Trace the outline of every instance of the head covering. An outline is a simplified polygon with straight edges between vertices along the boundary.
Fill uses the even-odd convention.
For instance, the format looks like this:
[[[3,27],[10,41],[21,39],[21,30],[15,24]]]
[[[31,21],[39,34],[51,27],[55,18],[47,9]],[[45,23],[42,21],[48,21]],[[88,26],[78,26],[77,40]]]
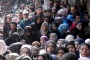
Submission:
[[[27,48],[31,50],[32,46],[30,45],[24,44],[21,48],[21,50],[26,47]]]
[[[42,49],[39,51],[39,55],[41,55],[47,53],[45,49]]]
[[[31,57],[27,56],[24,56],[22,55],[18,57],[14,60],[26,60],[24,59],[32,60]]]
[[[54,49],[56,47],[56,43],[54,41],[50,40],[45,43],[46,48],[48,44],[51,43],[54,45]]]
[[[7,51],[7,47],[4,41],[2,40],[0,40],[0,55],[2,55]]]
[[[18,57],[20,56],[16,53],[11,53],[7,55],[7,60],[14,60]]]
[[[90,38],[89,38],[85,40],[85,43],[90,43]]]
[[[7,48],[13,53],[19,53],[20,49],[22,45],[20,42],[15,42],[17,43],[13,43]]]
[[[63,8],[59,10],[58,10],[57,14],[64,16],[67,16],[68,10],[67,8]]]
[[[67,19],[73,22],[74,20],[74,16],[70,14],[67,16]]]
[[[64,42],[66,45],[67,41],[64,39],[58,39],[57,43],[59,41],[60,41]]]
[[[90,50],[90,45],[86,43],[82,43],[80,46],[81,49],[81,46],[86,45]]]
[[[63,55],[60,59],[61,60],[78,60],[77,56],[73,53],[67,53]]]
[[[28,14],[29,13],[25,8],[23,11],[23,14]]]
[[[84,43],[84,39],[80,38],[76,38],[75,41],[76,42],[78,42],[80,44]]]
[[[69,26],[65,23],[61,24],[60,24],[58,28],[61,34],[65,33],[62,31],[66,31],[69,30]]]
[[[53,60],[59,60],[56,55],[52,54],[51,56]]]
[[[41,36],[40,39],[40,41],[43,37],[44,39],[44,40],[48,41],[48,37],[46,36]]]
[[[74,39],[75,39],[73,35],[67,35],[65,39],[67,42],[74,41]]]

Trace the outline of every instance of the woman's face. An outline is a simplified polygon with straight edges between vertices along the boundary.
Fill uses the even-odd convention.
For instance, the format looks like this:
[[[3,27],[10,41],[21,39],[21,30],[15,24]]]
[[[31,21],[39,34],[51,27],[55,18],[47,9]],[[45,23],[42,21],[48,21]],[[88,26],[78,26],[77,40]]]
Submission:
[[[38,56],[37,60],[43,60],[45,59],[41,56]]]
[[[77,51],[79,50],[79,46],[80,46],[79,42],[76,42],[74,43]]]
[[[51,28],[53,29],[51,30],[56,30],[57,28],[55,24],[52,24]]]
[[[58,49],[57,57],[60,59],[62,56],[63,55],[66,53],[61,49],[59,51]]]
[[[76,52],[75,47],[72,45],[68,45],[67,48],[69,51],[69,52],[74,53]]]
[[[44,18],[44,22],[48,22],[47,23],[49,22],[49,18]]]
[[[46,43],[46,39],[45,38],[41,38],[40,41],[41,45],[45,44]]]
[[[42,21],[40,17],[37,18],[37,22],[39,25]]]
[[[77,26],[77,27],[80,31],[82,28],[82,24],[80,22]]]
[[[47,52],[50,54],[52,54],[53,50],[54,52],[54,47],[53,43],[49,43],[46,48]]]
[[[28,57],[30,52],[28,48],[23,48],[21,52],[21,55],[28,55]]]
[[[11,22],[11,18],[9,17],[7,17],[6,20],[9,24]]]
[[[42,27],[43,31],[47,31],[48,30],[48,26],[47,25],[43,25]]]
[[[49,39],[53,41],[56,41],[57,39],[57,35],[52,33],[51,35],[50,33],[50,38]]]
[[[82,57],[89,57],[90,55],[90,50],[88,46],[84,45],[82,45],[79,50],[80,53]]]

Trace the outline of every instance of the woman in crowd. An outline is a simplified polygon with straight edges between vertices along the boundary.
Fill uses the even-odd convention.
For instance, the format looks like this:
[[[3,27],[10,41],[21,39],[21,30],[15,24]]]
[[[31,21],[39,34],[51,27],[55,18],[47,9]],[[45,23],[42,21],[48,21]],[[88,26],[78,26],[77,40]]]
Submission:
[[[3,39],[5,39],[9,37],[9,33],[11,29],[10,30],[10,25],[9,25],[12,20],[10,15],[7,15],[5,19],[3,30]]]
[[[67,48],[63,47],[59,47],[55,49],[55,54],[58,58],[59,60],[65,53],[69,52]]]
[[[49,38],[50,31],[49,30],[49,26],[47,22],[43,22],[41,26],[41,31],[40,29],[41,36],[44,35],[48,37]]]

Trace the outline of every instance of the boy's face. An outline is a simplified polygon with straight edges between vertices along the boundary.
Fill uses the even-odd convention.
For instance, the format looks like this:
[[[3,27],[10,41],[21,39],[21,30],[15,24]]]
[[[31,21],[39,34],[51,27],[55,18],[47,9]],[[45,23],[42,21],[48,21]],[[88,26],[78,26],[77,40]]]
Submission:
[[[10,26],[11,30],[15,30],[16,29],[16,25],[15,24],[11,24]]]
[[[54,34],[50,34],[50,40],[56,41],[57,40],[57,36]]]
[[[65,45],[63,41],[58,41],[57,43],[57,47],[64,47],[64,45]]]

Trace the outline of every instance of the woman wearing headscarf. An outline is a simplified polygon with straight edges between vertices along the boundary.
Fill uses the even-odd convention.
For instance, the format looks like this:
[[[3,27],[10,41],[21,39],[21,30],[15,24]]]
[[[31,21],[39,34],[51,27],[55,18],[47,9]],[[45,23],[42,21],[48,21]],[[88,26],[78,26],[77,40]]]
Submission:
[[[44,35],[48,37],[49,38],[50,33],[49,28],[49,24],[47,22],[43,22],[41,26],[40,32],[42,37],[42,35]]]
[[[46,42],[45,45],[45,49],[46,51],[49,55],[54,54],[54,51],[56,47],[56,43],[54,41],[50,40]]]
[[[7,47],[4,41],[2,40],[0,40],[0,58],[5,59],[7,54],[9,54],[9,50],[8,52]]]
[[[7,55],[7,60],[14,60],[18,57],[20,56],[16,53],[11,53]]]
[[[13,43],[19,42],[20,41],[19,34],[17,32],[13,32],[15,33],[11,33],[13,34],[5,40],[6,45],[8,46],[12,44]]]
[[[12,20],[10,15],[7,15],[5,18],[5,20],[3,30],[3,39],[5,39],[9,37],[9,33],[11,29],[10,30],[10,25],[9,24],[11,20]]]
[[[69,30],[69,26],[65,23],[61,24],[60,24],[58,28],[61,34],[61,38],[65,38],[68,33],[67,31]]]
[[[38,40],[36,35],[34,34],[32,29],[31,26],[26,26],[24,29],[24,33],[21,34],[20,39],[24,39],[25,40],[27,44],[32,44],[33,41],[37,41]]]

